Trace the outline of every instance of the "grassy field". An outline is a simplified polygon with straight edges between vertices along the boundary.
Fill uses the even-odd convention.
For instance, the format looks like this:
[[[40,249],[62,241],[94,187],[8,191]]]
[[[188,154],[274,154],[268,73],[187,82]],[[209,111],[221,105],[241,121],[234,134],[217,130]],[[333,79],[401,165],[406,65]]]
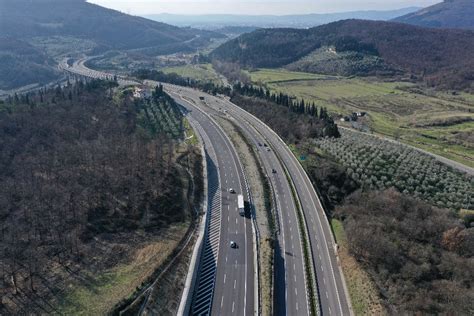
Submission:
[[[338,77],[307,73],[287,71],[288,70],[263,69],[257,70],[259,71],[246,72],[251,78],[253,82],[268,83],[275,83],[289,81],[311,80],[315,80],[329,78],[336,78]]]
[[[196,65],[189,65],[173,67],[167,67],[160,70],[166,73],[175,73],[181,76],[203,81],[210,81],[218,85],[223,84],[218,75],[213,68],[211,64],[198,64]]]
[[[381,303],[374,284],[367,273],[362,268],[356,260],[349,253],[347,242],[347,238],[342,223],[335,219],[331,219],[331,225],[337,242],[339,246],[339,254],[350,297],[352,305],[355,315],[383,315],[387,314]]]
[[[365,111],[369,113],[368,124],[375,133],[385,135],[473,167],[474,159],[474,95],[465,93],[454,94],[417,88],[413,84],[404,82],[382,82],[369,78],[365,79],[357,78],[332,77],[281,70],[262,69],[257,71],[249,72],[253,82],[266,84],[271,90],[284,92],[311,101],[315,101],[318,106],[325,106],[330,111],[337,114],[346,115],[358,111]]]
[[[125,263],[120,264],[100,273],[90,273],[82,278],[89,282],[71,283],[65,293],[64,298],[60,303],[59,310],[59,314],[70,315],[107,315],[115,305],[121,300],[131,295],[138,286],[143,282],[165,261],[175,248],[188,228],[189,222],[173,226],[163,231],[162,236],[157,236],[156,241],[150,243],[141,248],[136,250],[135,254]]]

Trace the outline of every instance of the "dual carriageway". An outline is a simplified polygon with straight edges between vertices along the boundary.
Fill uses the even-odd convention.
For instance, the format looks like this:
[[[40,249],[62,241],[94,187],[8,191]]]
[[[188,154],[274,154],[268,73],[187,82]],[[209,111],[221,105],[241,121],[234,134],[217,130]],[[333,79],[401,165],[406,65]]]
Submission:
[[[275,198],[275,214],[278,230],[274,264],[274,315],[310,315],[312,297],[308,297],[308,285],[316,289],[317,313],[324,315],[352,315],[343,276],[338,262],[336,245],[324,210],[308,176],[294,155],[277,134],[257,118],[222,97],[214,97],[193,89],[163,83],[166,92],[185,109],[184,113],[202,141],[206,157],[208,190],[207,205],[202,242],[197,252],[196,267],[190,267],[188,278],[189,291],[183,297],[181,311],[186,314],[201,315],[255,315],[259,314],[257,243],[258,233],[252,216],[241,216],[238,211],[237,196],[242,194],[245,200],[251,202],[251,189],[247,184],[245,172],[235,148],[227,135],[214,118],[220,115],[226,115],[243,130],[246,138],[257,147],[262,144],[268,145],[269,150],[259,150],[258,154],[273,189]],[[76,75],[99,79],[111,79],[113,75],[87,68],[84,64],[86,59],[75,61],[72,66],[63,61],[59,68]],[[303,237],[308,241],[309,267],[304,256]],[[132,79],[118,77],[119,83],[125,85],[139,84]],[[230,241],[235,241],[239,247],[234,249],[229,246]],[[299,226],[298,211],[303,219],[303,227]],[[157,86],[158,82],[146,81],[146,85]],[[228,192],[231,187],[236,193]]]

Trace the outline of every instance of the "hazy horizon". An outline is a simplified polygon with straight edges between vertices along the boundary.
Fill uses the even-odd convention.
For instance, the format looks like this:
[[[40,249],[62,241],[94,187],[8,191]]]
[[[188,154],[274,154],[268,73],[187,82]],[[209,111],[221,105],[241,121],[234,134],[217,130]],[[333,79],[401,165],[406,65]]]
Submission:
[[[131,14],[138,15],[160,14],[161,13],[195,15],[216,14],[253,15],[280,15],[345,12],[350,11],[381,10],[391,10],[417,6],[425,7],[436,3],[443,2],[440,0],[385,0],[381,1],[371,0],[297,0],[293,1],[283,0],[248,0],[244,1],[226,0],[213,1],[209,0],[142,0],[138,1],[122,0],[118,1],[112,0],[89,0],[89,2]]]

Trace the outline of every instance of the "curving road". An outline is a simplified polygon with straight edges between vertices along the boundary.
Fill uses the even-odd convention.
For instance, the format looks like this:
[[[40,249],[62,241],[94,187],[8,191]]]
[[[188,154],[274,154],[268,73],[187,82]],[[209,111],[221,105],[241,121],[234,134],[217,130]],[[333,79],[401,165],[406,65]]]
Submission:
[[[257,307],[254,282],[256,278],[254,262],[252,223],[248,218],[240,217],[236,210],[236,196],[229,193],[228,188],[233,187],[238,193],[242,192],[248,201],[243,172],[236,152],[228,138],[210,116],[218,111],[223,111],[243,128],[247,137],[257,143],[267,143],[271,149],[261,148],[259,153],[275,191],[280,231],[275,268],[275,313],[279,315],[305,315],[309,313],[306,285],[310,282],[316,283],[318,288],[318,297],[320,312],[324,315],[349,315],[351,312],[346,294],[343,276],[338,264],[336,247],[330,227],[318,197],[310,181],[302,167],[286,145],[271,129],[256,118],[225,99],[214,97],[189,88],[179,87],[165,84],[166,91],[187,110],[189,115],[198,125],[208,150],[209,188],[215,187],[215,195],[209,197],[210,225],[207,230],[201,265],[211,262],[205,269],[200,268],[191,311],[194,314],[233,315],[250,315],[256,313]],[[295,205],[288,182],[284,174],[284,168],[288,171],[297,193],[306,222],[306,228],[309,235],[311,259],[316,276],[316,280],[306,280],[304,263]],[[107,78],[111,75],[88,69],[81,60],[66,70],[94,78]],[[228,244],[230,240],[234,240],[241,246],[237,249],[231,249]],[[199,299],[209,302],[208,307],[201,307]],[[206,275],[203,280],[202,274],[216,270],[214,275]],[[207,106],[200,101],[200,96],[205,96]],[[201,293],[208,293],[207,298],[198,297]],[[220,235],[209,235],[217,230]],[[218,220],[211,214],[220,214]],[[275,169],[277,173],[271,173],[270,169]],[[212,175],[212,165],[216,171]],[[218,239],[218,248],[214,247]]]
[[[302,167],[285,143],[267,126],[252,115],[225,99],[211,96],[189,88],[179,87],[179,93],[190,99],[199,100],[199,96],[205,95],[207,104],[219,108],[236,121],[247,131],[259,131],[254,136],[257,140],[260,136],[277,153],[291,177],[297,192],[305,218],[310,242],[312,262],[315,270],[319,297],[320,312],[324,315],[351,315],[350,303],[347,299],[344,278],[338,263],[336,245],[326,216],[323,208],[310,180]],[[286,217],[294,212],[290,206],[293,202],[287,193],[278,196],[277,204],[288,206],[287,210],[280,210],[279,214],[281,221],[282,231],[289,232],[291,226],[291,231],[298,232],[298,224],[295,218],[291,219]],[[284,261],[285,277],[285,295],[295,290],[298,285],[290,285],[289,281],[296,275],[304,275],[302,263],[292,269],[289,253],[283,256]],[[299,299],[294,297],[292,292],[291,304],[288,295],[285,301],[285,309],[288,307],[295,308],[295,302]],[[278,168],[278,160],[270,160],[269,156],[265,161]],[[300,315],[301,311],[296,312],[292,309],[280,313],[291,315],[295,314]],[[283,238],[280,245],[286,245],[287,238]],[[278,169],[276,173],[282,176],[282,169]],[[275,294],[281,296],[275,286]],[[206,107],[200,107],[207,112]],[[280,178],[280,185],[284,182]],[[276,306],[282,302],[278,300]],[[302,283],[297,281],[292,284]],[[282,192],[286,191],[280,187]],[[278,188],[278,184],[273,185]]]
[[[207,163],[208,179],[208,213],[203,245],[199,260],[199,266],[189,313],[193,315],[251,315],[256,314],[258,305],[255,287],[256,274],[254,248],[254,239],[252,222],[249,218],[240,216],[237,207],[237,194],[243,194],[245,201],[249,201],[249,193],[242,167],[235,149],[229,139],[217,124],[193,102],[169,91],[171,95],[182,107],[204,142]],[[110,79],[113,75],[87,68],[84,64],[88,59],[77,60],[70,68],[65,62],[59,66],[62,70],[81,76],[97,79]],[[119,76],[119,83],[123,85],[131,85],[139,83]],[[229,245],[231,240],[237,243],[237,249],[232,249]],[[229,193],[230,188],[234,189],[236,193]],[[159,84],[149,81],[150,86]]]
[[[220,207],[214,209],[215,213],[220,215],[220,220],[215,225],[208,228],[209,232],[219,230],[219,238],[205,242],[218,242],[218,254],[209,256],[204,250],[201,260],[201,266],[198,277],[198,288],[195,292],[191,312],[193,314],[232,315],[251,315],[255,313],[255,299],[254,286],[255,274],[252,223],[249,218],[240,216],[237,207],[237,194],[244,194],[244,200],[249,201],[249,196],[242,168],[236,152],[228,138],[214,121],[191,102],[170,91],[171,96],[180,104],[188,110],[188,115],[199,124],[204,134],[205,146],[212,146],[214,160],[208,161],[208,172],[212,173],[213,168],[217,175],[210,178],[209,188],[215,187],[218,181],[220,200]],[[232,249],[229,245],[231,240],[237,243],[238,249]],[[210,301],[202,300],[205,295],[212,292],[212,296],[207,296]],[[214,267],[205,264],[210,261],[216,262]],[[208,274],[209,270],[215,270],[213,277]],[[236,193],[229,193],[230,188],[234,189]],[[209,194],[213,194],[211,188]]]
[[[266,147],[268,141],[253,126],[234,119],[235,123],[241,127],[245,135],[257,149],[262,163],[273,188],[275,194],[277,222],[278,245],[275,250],[274,281],[274,315],[310,315],[308,302],[303,252],[295,204],[283,167],[280,163],[276,154],[270,147]],[[204,96],[204,94],[192,90],[165,84],[166,91],[179,94],[189,100],[193,100],[202,109],[212,116],[226,116],[221,104],[222,100],[205,95],[205,102],[199,100],[199,96]]]

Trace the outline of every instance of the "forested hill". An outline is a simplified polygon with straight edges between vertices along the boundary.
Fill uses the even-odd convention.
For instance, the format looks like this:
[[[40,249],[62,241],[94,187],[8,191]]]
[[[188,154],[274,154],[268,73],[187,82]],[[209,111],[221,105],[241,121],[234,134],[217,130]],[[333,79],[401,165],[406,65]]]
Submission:
[[[220,37],[224,35],[188,28],[181,28],[125,14],[89,3],[84,0],[0,0],[0,49],[0,90],[9,90],[28,85],[48,83],[59,78],[56,68],[57,62],[66,56],[98,55],[110,50],[131,50],[135,53],[153,56],[171,54],[179,52],[191,52],[208,44],[213,37]],[[29,50],[37,49],[36,57],[31,54],[23,54],[24,46],[29,46]]]
[[[15,87],[27,85],[33,82],[46,82],[51,81],[57,78],[58,74],[54,69],[55,62],[40,50],[33,46],[25,42],[9,38],[0,38],[0,89],[11,89]]]
[[[430,84],[437,85],[442,83],[451,88],[462,88],[471,87],[474,77],[474,32],[463,30],[431,29],[391,22],[356,20],[345,20],[309,29],[261,29],[241,36],[222,45],[212,52],[212,57],[220,61],[238,63],[244,67],[281,67],[304,60],[300,69],[293,64],[293,70],[311,71],[312,67],[308,63],[317,64],[319,60],[316,55],[313,59],[309,58],[319,50],[329,47],[328,52],[342,60],[347,54],[348,59],[366,59],[372,61],[375,66],[362,65],[350,71],[354,74],[377,74],[382,68],[384,72],[408,74],[427,80]]]
[[[0,37],[12,37],[18,39],[29,39],[34,37],[61,36],[70,36],[94,41],[101,45],[112,48],[127,49],[158,46],[175,46],[177,51],[181,49],[199,35],[203,37],[210,34],[196,30],[180,28],[111,10],[89,3],[84,0],[0,0]]]
[[[416,12],[405,15],[394,19],[396,21],[415,25],[438,28],[452,28],[469,29],[474,30],[474,1],[470,0],[446,0],[441,3],[422,9]]]

